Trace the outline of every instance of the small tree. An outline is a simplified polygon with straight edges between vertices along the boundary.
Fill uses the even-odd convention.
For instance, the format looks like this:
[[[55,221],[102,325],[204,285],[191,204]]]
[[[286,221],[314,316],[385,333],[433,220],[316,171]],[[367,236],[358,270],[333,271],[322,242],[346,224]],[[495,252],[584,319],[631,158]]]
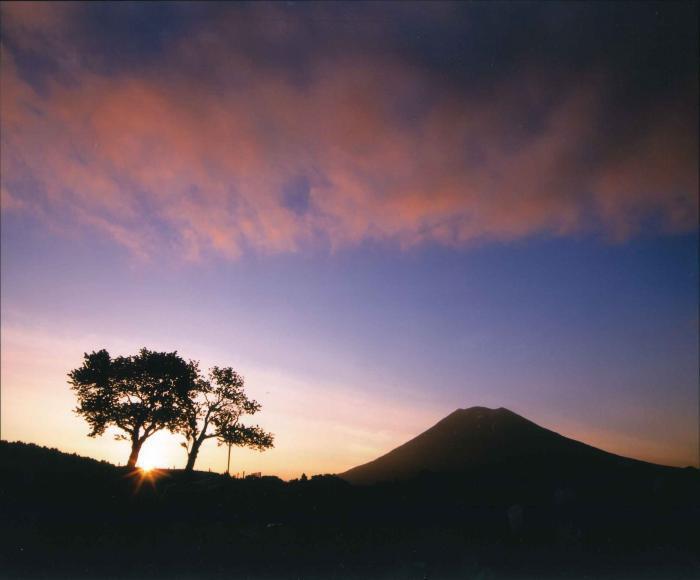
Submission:
[[[258,426],[246,426],[238,422],[238,417],[228,416],[224,418],[224,424],[219,428],[218,441],[219,445],[227,445],[228,449],[226,474],[230,476],[230,461],[231,449],[234,445],[263,451],[274,446],[274,436],[270,433],[268,433]]]
[[[202,444],[209,438],[220,438],[236,426],[240,417],[247,414],[251,415],[257,413],[262,406],[256,401],[249,399],[244,390],[244,379],[230,367],[220,368],[215,366],[209,371],[208,378],[198,377],[195,388],[188,400],[185,414],[178,430],[187,440],[181,444],[186,450],[188,457],[185,471],[192,471]],[[268,447],[272,445],[272,436],[265,434],[258,428],[243,428],[249,430],[240,432],[237,436],[252,441],[259,440],[264,435],[270,438]]]
[[[156,352],[143,348],[134,356],[112,358],[105,349],[85,355],[83,365],[68,374],[72,388],[76,393],[79,404],[75,412],[85,418],[91,428],[90,437],[102,435],[108,427],[114,426],[125,433],[114,436],[119,440],[130,440],[131,448],[127,466],[133,468],[136,464],[143,443],[156,432],[165,428],[174,429],[181,421],[190,391],[194,388],[197,375],[196,363],[184,361],[176,352]]]

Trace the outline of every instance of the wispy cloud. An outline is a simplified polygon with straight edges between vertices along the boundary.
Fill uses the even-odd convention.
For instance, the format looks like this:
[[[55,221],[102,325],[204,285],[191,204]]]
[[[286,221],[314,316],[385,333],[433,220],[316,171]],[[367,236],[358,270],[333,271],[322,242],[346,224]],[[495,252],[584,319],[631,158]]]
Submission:
[[[110,66],[109,55],[93,55],[84,47],[85,17],[74,5],[61,10],[42,5],[29,10],[4,4],[3,13],[2,82],[2,175],[3,211],[26,211],[50,222],[98,231],[139,257],[168,254],[192,261],[213,254],[235,259],[244,252],[287,252],[318,244],[338,249],[373,239],[407,247],[428,242],[456,246],[492,240],[514,240],[537,234],[570,235],[589,231],[622,240],[653,223],[663,232],[687,231],[697,225],[698,150],[696,101],[697,81],[688,81],[683,92],[665,94],[624,121],[610,117],[617,110],[610,106],[615,71],[592,67],[576,75],[561,75],[531,62],[473,87],[377,43],[373,25],[362,28],[365,53],[341,50],[349,40],[337,39],[327,52],[311,50],[305,39],[310,29],[304,14],[292,16],[266,4],[249,13],[201,19],[176,38],[167,37],[143,65]],[[50,63],[39,84],[26,67],[27,54]],[[284,49],[299,52],[299,66],[285,58]]]

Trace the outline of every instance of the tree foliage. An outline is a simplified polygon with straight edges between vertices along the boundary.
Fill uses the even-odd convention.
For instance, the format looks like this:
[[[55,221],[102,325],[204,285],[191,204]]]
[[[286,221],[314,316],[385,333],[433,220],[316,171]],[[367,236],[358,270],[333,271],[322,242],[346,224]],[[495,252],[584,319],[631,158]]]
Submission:
[[[225,425],[221,428],[217,436],[219,444],[225,444],[231,446],[239,446],[262,451],[272,447],[274,443],[274,436],[256,425],[252,426],[247,426],[237,422],[233,422]]]
[[[196,387],[188,399],[186,409],[178,430],[185,436],[186,442],[182,444],[187,449],[188,457],[186,470],[193,470],[201,446],[207,439],[216,438],[230,445],[245,446],[262,450],[271,447],[273,443],[273,436],[265,432],[258,426],[248,427],[239,422],[242,415],[253,415],[261,409],[261,404],[247,397],[243,377],[229,367],[221,368],[216,366],[211,369],[206,377],[199,374],[196,383]]]
[[[139,452],[145,440],[159,430],[177,428],[192,392],[195,387],[198,373],[196,363],[184,361],[176,352],[157,352],[142,348],[137,355],[112,358],[106,349],[85,355],[82,366],[69,372],[69,382],[78,399],[78,406],[74,411],[86,420],[91,429],[89,436],[94,437],[103,434],[108,427],[115,427],[122,431],[116,438],[131,441],[131,451],[127,465],[131,467],[135,466]]]
[[[262,406],[246,395],[243,377],[229,367],[222,368],[215,366],[205,376],[201,373],[197,362],[184,360],[175,352],[156,352],[143,348],[134,356],[112,358],[105,349],[85,355],[82,366],[69,372],[69,381],[78,398],[78,407],[74,410],[88,422],[91,437],[101,435],[112,426],[121,431],[115,438],[131,441],[131,451],[127,465],[134,468],[143,443],[156,432],[163,429],[185,435],[188,458],[186,470],[192,471],[201,446],[207,439],[216,438],[230,448],[234,445],[263,450],[273,446],[273,436],[257,426],[247,426],[240,422],[242,416],[256,414]]]

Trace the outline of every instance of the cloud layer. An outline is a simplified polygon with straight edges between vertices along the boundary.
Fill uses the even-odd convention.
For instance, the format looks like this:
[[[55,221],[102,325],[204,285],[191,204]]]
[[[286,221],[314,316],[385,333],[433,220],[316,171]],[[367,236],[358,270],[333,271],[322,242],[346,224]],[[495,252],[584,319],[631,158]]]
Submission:
[[[245,252],[287,252],[320,245],[336,249],[375,240],[406,247],[429,242],[457,246],[492,240],[515,240],[538,234],[569,235],[592,232],[620,240],[646,229],[676,233],[697,227],[697,18],[692,5],[638,8],[538,6],[520,14],[517,7],[486,8],[478,5],[248,5],[234,7],[174,5],[155,10],[134,5],[26,5],[5,3],[2,7],[2,211],[24,211],[40,217],[53,227],[96,230],[142,258],[165,254],[196,260],[211,254],[234,258]],[[613,21],[595,29],[601,15]]]

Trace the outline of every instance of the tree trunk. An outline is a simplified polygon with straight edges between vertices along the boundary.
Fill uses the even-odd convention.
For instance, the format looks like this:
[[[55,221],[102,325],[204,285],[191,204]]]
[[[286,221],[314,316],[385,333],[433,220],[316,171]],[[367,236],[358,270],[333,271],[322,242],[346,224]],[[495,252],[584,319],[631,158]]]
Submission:
[[[128,460],[127,467],[132,469],[135,468],[139,453],[143,444],[143,440],[138,439],[134,439],[132,442],[132,446],[130,455]]]
[[[203,441],[198,439],[193,442],[191,449],[188,454],[188,458],[186,466],[185,471],[189,472],[193,471],[194,466],[196,461],[199,450]]]

